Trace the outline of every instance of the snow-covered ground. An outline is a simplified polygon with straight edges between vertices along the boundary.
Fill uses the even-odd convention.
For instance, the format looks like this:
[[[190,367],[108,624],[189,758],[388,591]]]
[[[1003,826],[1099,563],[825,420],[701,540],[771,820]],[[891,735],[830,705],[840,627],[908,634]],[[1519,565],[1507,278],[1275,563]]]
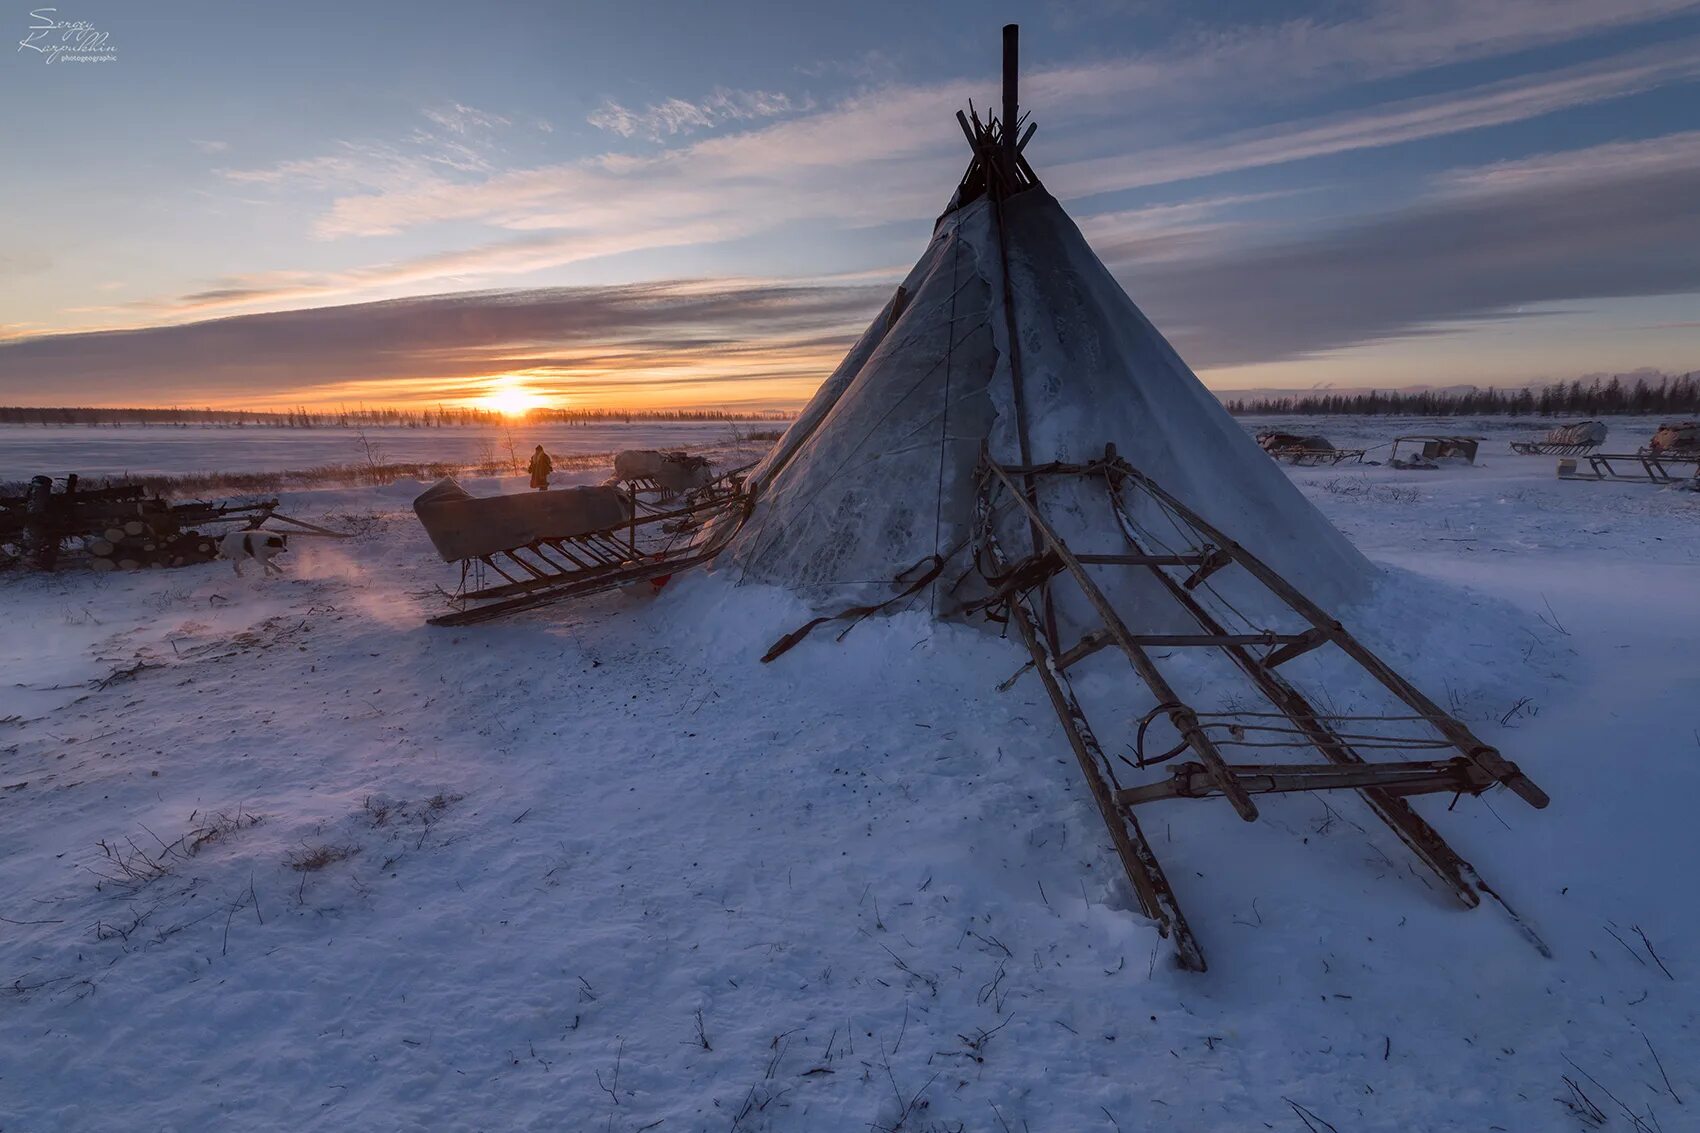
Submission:
[[[996,692],[1021,659],[1010,641],[906,613],[811,639],[770,666],[756,657],[808,614],[786,594],[695,575],[650,598],[619,594],[459,631],[424,626],[457,573],[434,557],[408,505],[420,485],[298,494],[287,509],[361,531],[349,542],[297,540],[286,579],[236,578],[224,564],[132,575],[7,576],[0,591],[0,1129],[985,1130],[1586,1130],[1584,1094],[1612,1129],[1700,1129],[1700,841],[1689,809],[1699,792],[1700,495],[1633,485],[1558,482],[1550,458],[1512,457],[1498,431],[1477,467],[1413,473],[1372,466],[1288,470],[1335,523],[1388,571],[1375,603],[1343,614],[1370,642],[1532,775],[1555,800],[1537,813],[1506,794],[1416,804],[1543,933],[1555,956],[1542,960],[1494,909],[1456,909],[1349,794],[1270,799],[1249,826],[1218,801],[1162,803],[1141,813],[1213,966],[1202,976],[1173,969],[1153,928],[1139,917],[1041,688],[1032,677]],[[1386,440],[1415,422],[1312,421],[1338,444]]]

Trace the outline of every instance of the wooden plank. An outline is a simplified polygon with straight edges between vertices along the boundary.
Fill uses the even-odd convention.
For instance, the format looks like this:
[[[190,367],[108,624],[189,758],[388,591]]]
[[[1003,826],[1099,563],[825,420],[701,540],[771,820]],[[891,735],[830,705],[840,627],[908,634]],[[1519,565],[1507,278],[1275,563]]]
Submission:
[[[1232,556],[1236,562],[1336,645],[1393,695],[1430,720],[1445,737],[1530,805],[1541,809],[1549,804],[1550,798],[1515,765],[1457,721],[1360,642],[1339,623],[1267,565],[1131,465],[1114,457],[1112,448],[1110,456],[1116,474],[1134,481],[1140,488],[1169,507],[1207,539]]]
[[[1011,619],[1030,655],[1100,813],[1143,912],[1158,924],[1160,933],[1172,940],[1180,966],[1199,973],[1208,969],[1204,956],[1183,914],[1159,862],[1132,812],[1117,804],[1100,768],[1108,763],[1077,699],[1053,668],[1024,600],[1011,605]]]
[[[1213,574],[1232,563],[1232,558],[1219,548],[1211,547],[1205,555],[1197,570],[1192,573],[1182,584],[1183,588],[1189,591],[1194,590],[1208,579]]]
[[[1466,908],[1479,906],[1482,894],[1492,897],[1542,955],[1550,957],[1551,951],[1531,927],[1404,799],[1370,786],[1358,790],[1365,803],[1448,888]],[[1266,669],[1247,649],[1230,646],[1223,650],[1276,708],[1291,719],[1325,758],[1342,765],[1361,765],[1368,762],[1336,734],[1300,692],[1272,670]],[[1222,630],[1220,623],[1190,595],[1160,571],[1153,571],[1168,587],[1171,594],[1207,632]],[[1123,509],[1113,482],[1105,485],[1126,542],[1136,549],[1140,546],[1133,533],[1131,518]]]
[[[1219,634],[1135,634],[1133,640],[1142,646],[1161,647],[1220,647],[1228,645],[1254,645],[1273,646],[1295,639],[1294,635],[1283,635],[1268,633],[1238,635],[1223,633]],[[1057,655],[1055,664],[1060,671],[1065,671],[1073,665],[1113,644],[1112,638],[1103,629],[1086,633],[1078,643]],[[1033,666],[1028,662],[1009,679],[998,686],[1000,691],[1006,691]]]
[[[1090,576],[1032,502],[1022,496],[1012,480],[994,461],[987,459],[988,465],[1013,494],[1047,547],[1060,558],[1103,623],[1106,630],[1161,705],[1174,705],[1165,712],[1178,733],[1217,777],[1223,794],[1244,820],[1253,822],[1259,814],[1256,805],[1227,770],[1226,762],[1215,745],[1200,727],[1195,713],[1184,704]]]
[[[268,508],[265,518],[293,525],[315,534],[327,537],[344,538],[352,537],[350,533],[337,531],[272,511]],[[272,501],[272,507],[276,506],[276,501]]]
[[[1325,644],[1331,639],[1319,629],[1314,629],[1292,637],[1278,648],[1273,649],[1262,658],[1262,663],[1266,668],[1273,669],[1288,661],[1292,660]]]
[[[1131,554],[1076,554],[1076,560],[1086,565],[1136,565],[1159,566],[1201,566],[1205,561],[1205,556],[1195,554],[1185,555]]]
[[[1466,758],[1456,757],[1443,761],[1308,765],[1234,765],[1230,767],[1242,789],[1255,794],[1284,793],[1373,788],[1393,796],[1440,792],[1478,794],[1495,782]],[[1168,780],[1118,791],[1115,797],[1119,804],[1130,805],[1175,798],[1205,798],[1220,793],[1215,780],[1201,764],[1191,762],[1174,767]]]
[[[956,113],[956,118],[971,148],[977,152],[979,147],[978,141],[965,113],[959,109]]]

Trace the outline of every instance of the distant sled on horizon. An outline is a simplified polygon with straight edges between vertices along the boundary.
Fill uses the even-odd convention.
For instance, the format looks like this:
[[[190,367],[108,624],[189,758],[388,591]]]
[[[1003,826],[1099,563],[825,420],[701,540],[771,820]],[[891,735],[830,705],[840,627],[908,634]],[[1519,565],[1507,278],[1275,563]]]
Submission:
[[[1270,430],[1258,432],[1255,438],[1260,447],[1274,459],[1296,465],[1337,465],[1345,461],[1361,462],[1367,450],[1337,448],[1321,435],[1306,436]]]
[[[709,487],[715,479],[709,459],[680,450],[669,451],[649,450],[623,450],[615,454],[613,475],[607,483],[622,485],[640,494],[650,494],[664,500]]]
[[[1692,421],[1660,423],[1650,441],[1632,453],[1585,453],[1589,470],[1583,471],[1574,457],[1560,460],[1557,471],[1558,479],[1570,480],[1628,482],[1660,485],[1685,484],[1700,477],[1700,423]]]
[[[1395,438],[1387,463],[1389,467],[1406,470],[1436,470],[1445,465],[1474,465],[1480,438],[1449,435],[1406,435]],[[1413,446],[1415,450],[1403,458],[1399,455],[1401,445]]]
[[[1641,453],[1680,459],[1691,456],[1700,457],[1700,422],[1688,420],[1660,424],[1648,444],[1641,449]]]
[[[1549,431],[1543,439],[1535,441],[1513,441],[1510,446],[1514,452],[1523,455],[1549,455],[1571,457],[1583,455],[1599,447],[1605,441],[1608,431],[1607,426],[1601,421],[1584,421],[1556,427]]]

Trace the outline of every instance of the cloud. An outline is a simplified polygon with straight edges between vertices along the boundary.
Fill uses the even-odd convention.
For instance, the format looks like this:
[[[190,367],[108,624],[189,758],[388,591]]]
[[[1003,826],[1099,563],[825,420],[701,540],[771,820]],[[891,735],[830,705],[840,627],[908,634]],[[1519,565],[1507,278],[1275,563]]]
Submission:
[[[1220,214],[1238,207],[1297,195],[1295,191],[1210,197],[1127,210],[1094,213],[1076,221],[1094,248],[1115,248],[1118,264],[1141,264],[1192,259],[1223,248],[1243,245],[1254,226],[1244,220],[1224,220]]]
[[[525,371],[539,388],[632,390],[659,382],[678,391],[740,383],[791,384],[778,397],[800,400],[887,296],[888,287],[868,285],[803,285],[739,281],[695,280],[624,286],[471,293],[240,316],[174,326],[0,340],[0,399],[38,400],[44,387],[59,402],[108,403],[126,398],[154,404],[209,399],[258,405],[275,399],[324,400],[357,387],[371,400],[443,399],[489,375]]]
[[[398,176],[395,185],[339,197],[317,224],[321,237],[390,234],[427,224],[469,220],[511,229],[550,228],[592,235],[716,219],[729,238],[783,223],[814,218],[851,226],[931,216],[962,161],[960,140],[949,131],[944,108],[962,104],[976,92],[968,83],[919,89],[884,90],[853,97],[830,110],[648,156],[602,156],[579,162],[508,171],[475,180]],[[1111,138],[1093,138],[1094,147],[1114,144],[1124,153],[1045,166],[1041,173],[1057,193],[1079,197],[1366,149],[1514,122],[1700,77],[1700,51],[1689,41],[1523,78],[1183,144],[1127,148],[1124,124],[1115,123]],[[1061,89],[1039,104],[1066,124],[1085,104],[1102,105],[1102,94],[1078,94],[1066,102]]]
[[[899,70],[898,62],[891,52],[877,48],[865,50],[847,57],[818,60],[797,65],[796,69],[799,74],[811,77],[843,76],[863,84],[870,84],[895,81]]]
[[[1549,163],[1550,176],[1490,178],[1481,171],[1446,179],[1453,191],[1395,213],[1340,225],[1307,239],[1251,247],[1217,248],[1200,257],[1128,267],[1128,255],[1139,251],[1138,244],[1099,246],[1098,251],[1123,277],[1133,295],[1196,367],[1214,367],[1275,361],[1438,330],[1464,321],[1512,318],[1520,306],[1700,292],[1700,209],[1700,146],[1688,145],[1688,161],[1613,163],[1630,152],[1657,152],[1664,140],[1583,151]]]
[[[1538,118],[1572,108],[1621,98],[1661,86],[1700,80],[1700,40],[1688,40],[1524,78],[1496,82],[1458,92],[1399,101],[1317,119],[1285,123],[1189,143],[1058,165],[1042,174],[1056,190],[1076,197],[1180,181],[1354,151],[1366,150]]]
[[[155,318],[348,296],[394,294],[401,288],[500,283],[500,277],[557,268],[589,259],[663,247],[710,244],[746,237],[787,224],[818,222],[840,229],[930,218],[962,165],[961,143],[940,126],[941,106],[959,104],[973,93],[965,86],[868,92],[834,109],[649,155],[607,155],[580,162],[452,178],[393,148],[344,146],[335,155],[228,176],[271,183],[286,181],[341,190],[316,229],[322,238],[391,234],[445,222],[473,222],[519,234],[473,246],[306,278],[236,277],[186,297],[133,308]],[[1691,41],[1449,94],[1402,101],[1348,114],[1295,121],[1200,142],[1140,149],[1111,158],[1064,162],[1041,170],[1053,191],[1068,199],[1385,146],[1544,115],[1700,74],[1700,58]],[[1146,253],[1178,255],[1206,234],[1166,232]]]
[[[1510,318],[1519,307],[1700,291],[1700,211],[1700,138],[1682,134],[1448,172],[1431,199],[1388,214],[1341,222],[1300,239],[1273,240],[1259,228],[1223,217],[1260,197],[1224,197],[1088,216],[1083,223],[1097,251],[1194,366],[1209,368],[1304,357],[1350,346],[1443,331],[1464,321]],[[0,343],[0,398],[28,397],[48,388],[60,399],[109,402],[126,395],[155,403],[201,399],[258,403],[274,398],[399,400],[450,397],[491,374],[523,371],[543,387],[630,398],[639,393],[698,403],[762,393],[768,404],[801,400],[889,292],[890,280],[877,276],[806,283],[709,279],[611,287],[468,293],[233,317],[169,327],[19,338]]]
[[[203,153],[211,154],[227,151],[230,147],[229,142],[217,140],[203,140],[191,139],[190,144]]]
[[[401,143],[337,140],[329,153],[309,158],[291,159],[256,168],[228,168],[217,171],[223,178],[238,184],[330,192],[368,191],[376,193],[417,191],[427,187],[454,183],[454,175],[488,176],[494,173],[492,132],[511,124],[509,119],[457,103],[421,110],[420,114],[437,129],[414,128]]]
[[[478,243],[333,270],[248,272],[209,281],[191,293],[116,309],[125,319],[178,320],[220,312],[493,285],[505,278],[642,249],[723,242],[802,223],[843,230],[931,218],[966,160],[948,112],[994,92],[987,78],[862,90],[824,109],[777,92],[717,90],[696,103],[675,99],[637,109],[606,101],[593,124],[623,137],[685,140],[674,146],[529,168],[504,168],[495,140],[509,119],[456,102],[423,110],[419,128],[396,142],[340,141],[322,155],[222,173],[233,184],[329,195],[313,233],[326,240],[385,235],[446,223],[484,225],[491,237]],[[1203,363],[1291,357],[1420,330],[1447,319],[1483,317],[1548,295],[1643,294],[1687,283],[1674,248],[1653,238],[1692,238],[1669,193],[1692,181],[1694,134],[1533,158],[1456,172],[1437,182],[1438,200],[1280,245],[1242,221],[1223,219],[1229,197],[1101,214],[1085,222],[1107,259],[1140,268],[1135,290]],[[1696,9],[1692,0],[1447,0],[1366,4],[1349,18],[1280,20],[1221,33],[1192,30],[1144,55],[1044,69],[1023,77],[1027,101],[1039,109],[1052,162],[1040,166],[1053,191],[1072,199],[1414,141],[1540,117],[1700,76],[1694,38],[1462,90],[1199,138],[1254,89],[1268,117],[1334,87],[1522,51]],[[438,372],[396,339],[376,362],[365,347],[338,355],[339,328],[319,353],[270,341],[267,350],[302,350],[291,381],[306,373],[338,381],[401,381],[407,364]],[[24,361],[75,378],[74,349],[106,350],[115,339],[68,336],[53,350],[28,337],[0,352],[1,383]],[[175,360],[190,370],[205,363],[218,382],[249,371],[273,379],[265,364],[205,348]],[[464,374],[520,356],[477,338],[443,373]],[[326,311],[376,311],[368,304],[288,313],[299,337],[343,325]],[[758,352],[792,340],[717,330],[722,349]],[[1555,214],[1580,227],[1545,226],[1546,245],[1511,245],[1513,233]],[[1591,228],[1620,235],[1643,259],[1596,247]],[[1469,261],[1460,240],[1503,250],[1503,263]],[[156,343],[223,341],[204,329],[189,339],[133,340],[143,361]],[[94,379],[115,381],[125,360],[103,352]],[[1595,189],[1603,217],[1582,217],[1584,180]],[[163,388],[182,372],[149,363],[141,368]],[[542,330],[542,357],[583,361],[586,345],[557,356]],[[1377,266],[1356,253],[1370,247],[1394,258]],[[458,327],[460,305],[430,308]],[[657,358],[685,339],[667,330]],[[1241,268],[1270,294],[1236,283]],[[638,359],[636,345],[619,347],[619,358]],[[1449,289],[1447,271],[1469,276]]]
[[[728,122],[746,122],[807,111],[813,108],[812,99],[795,99],[783,93],[759,90],[731,90],[717,87],[707,98],[695,103],[673,97],[636,111],[607,98],[585,120],[591,125],[627,138],[638,137],[659,142],[671,137],[710,129]]]
[[[425,117],[440,127],[453,133],[461,135],[508,126],[512,123],[508,118],[476,109],[456,102],[443,107],[428,108],[421,112]]]
[[[1053,102],[1080,103],[1082,113],[1129,122],[1129,100],[1136,99],[1139,112],[1133,123],[1157,121],[1164,110],[1198,109],[1201,101],[1229,107],[1250,96],[1263,105],[1306,98],[1324,90],[1521,53],[1635,25],[1654,24],[1700,9],[1695,0],[1384,0],[1347,6],[1347,14],[1258,21],[1255,14],[1242,25],[1224,28],[1219,23],[1184,24],[1158,48],[1140,55],[1063,66],[1023,76],[1024,100],[1042,106]]]
[[[1528,186],[1558,182],[1590,182],[1598,180],[1619,180],[1627,176],[1693,168],[1700,165],[1700,129],[1638,140],[1612,143],[1580,149],[1539,154],[1468,169],[1449,171],[1437,179],[1438,187],[1453,194],[1497,193]]]

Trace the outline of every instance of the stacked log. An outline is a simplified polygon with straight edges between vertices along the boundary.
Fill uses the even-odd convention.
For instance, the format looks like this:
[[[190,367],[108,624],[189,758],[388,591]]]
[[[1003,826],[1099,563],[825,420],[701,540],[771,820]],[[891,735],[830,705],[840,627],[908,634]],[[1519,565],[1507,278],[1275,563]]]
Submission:
[[[84,539],[83,546],[90,556],[89,568],[98,571],[154,569],[211,561],[217,556],[217,541],[214,536],[191,530],[176,532],[156,532],[141,522],[132,521]]]

